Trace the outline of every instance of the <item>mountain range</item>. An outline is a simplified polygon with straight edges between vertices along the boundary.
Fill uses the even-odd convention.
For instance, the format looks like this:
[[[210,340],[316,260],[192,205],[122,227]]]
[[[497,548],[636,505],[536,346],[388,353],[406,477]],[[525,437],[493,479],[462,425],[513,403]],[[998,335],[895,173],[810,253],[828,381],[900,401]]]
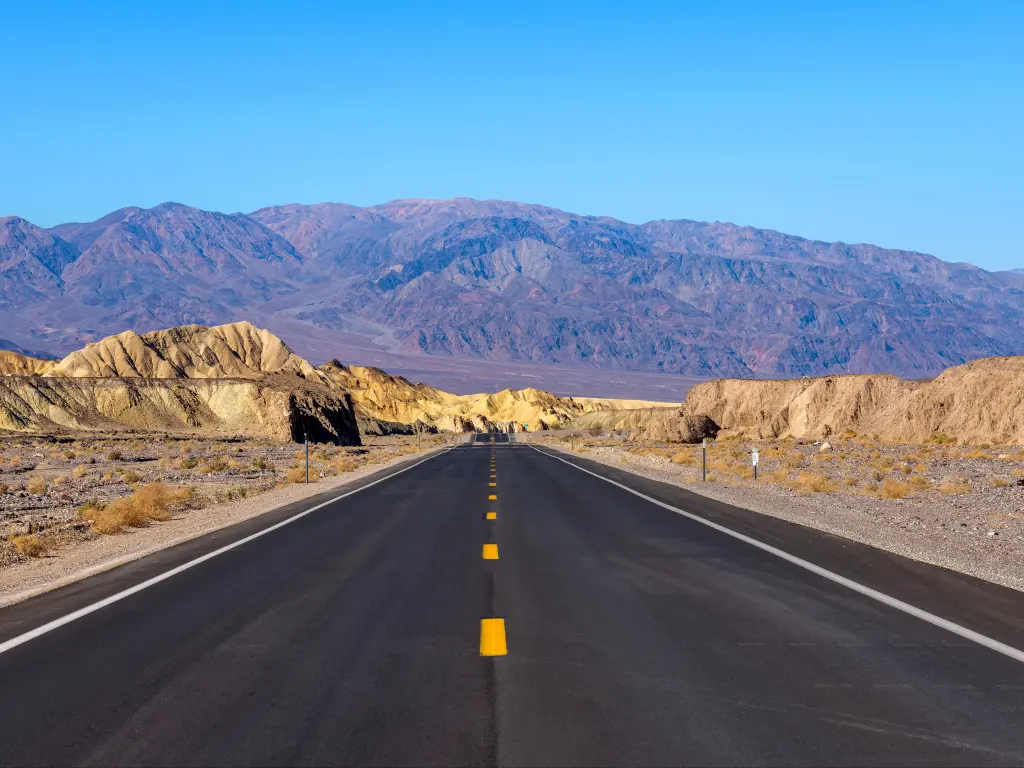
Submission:
[[[540,205],[458,198],[451,200],[401,200],[365,208],[337,203],[274,206],[245,214],[222,214],[168,202],[150,209],[124,208],[91,223],[71,223],[44,229],[16,216],[0,219],[0,349],[59,355],[127,327],[140,332],[192,323],[208,325],[249,318],[284,335],[296,352],[315,360],[349,356],[348,351],[375,348],[404,356],[589,366],[602,370],[761,378],[882,371],[919,378],[981,356],[1024,354],[1024,272],[994,272],[909,251],[817,241],[732,223],[662,220],[633,225],[608,217],[579,215]]]

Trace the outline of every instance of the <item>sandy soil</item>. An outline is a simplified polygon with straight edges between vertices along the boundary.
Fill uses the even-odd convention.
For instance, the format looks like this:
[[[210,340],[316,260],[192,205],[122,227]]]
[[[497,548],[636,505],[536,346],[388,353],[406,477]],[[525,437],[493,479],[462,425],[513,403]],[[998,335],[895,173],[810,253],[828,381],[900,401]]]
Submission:
[[[202,462],[226,455],[222,441],[187,440],[187,457],[209,456],[194,467],[182,471],[179,460],[162,465],[158,459],[180,454],[181,441],[153,440],[143,445],[109,440],[57,444],[56,449],[45,440],[6,441],[1,452],[0,481],[10,487],[0,497],[0,514],[9,531],[0,561],[0,606],[7,605],[144,556],[148,554],[322,492],[335,489],[407,459],[417,452],[414,438],[393,436],[367,439],[362,449],[311,446],[311,467],[320,478],[308,485],[283,482],[289,464],[301,465],[296,456],[301,446],[250,441],[229,445],[233,457],[246,457],[246,463],[216,472],[199,472]],[[157,481],[197,488],[197,508],[185,510],[172,519],[110,535],[97,534],[77,515],[78,506],[90,500],[107,500],[132,494],[134,488]],[[31,476],[60,476],[69,469],[63,463],[82,464],[82,456],[97,458],[93,475],[73,478],[40,496],[24,490]],[[12,542],[31,527],[33,535],[48,541],[47,551],[36,557],[20,554]],[[435,437],[422,442],[422,453],[442,445],[444,440]],[[18,457],[15,468],[34,462],[31,469],[12,473],[11,458]],[[127,483],[124,475],[131,470],[143,477]],[[105,458],[115,450],[122,455],[118,460]],[[89,483],[88,478],[98,476],[101,482]],[[253,460],[265,469],[253,469]],[[111,467],[122,464],[138,469]],[[65,452],[75,453],[74,458],[66,458]]]
[[[1024,591],[1024,448],[883,445],[864,440],[835,440],[822,452],[822,443],[806,441],[759,441],[759,480],[753,481],[750,461],[751,442],[723,441],[711,445],[708,456],[709,482],[700,481],[700,447],[663,444],[642,445],[607,436],[574,440],[577,455],[674,485],[742,508],[796,522],[929,563],[939,565]],[[570,451],[571,442],[567,435],[552,433],[530,438],[531,442]]]

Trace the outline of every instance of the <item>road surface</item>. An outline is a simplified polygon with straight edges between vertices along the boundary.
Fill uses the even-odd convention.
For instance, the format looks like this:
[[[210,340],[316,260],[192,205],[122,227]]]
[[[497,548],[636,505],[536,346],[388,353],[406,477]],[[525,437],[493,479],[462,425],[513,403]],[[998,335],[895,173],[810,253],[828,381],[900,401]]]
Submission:
[[[0,764],[187,765],[660,765],[664,764],[975,765],[1024,763],[1024,663],[652,502],[532,447],[486,440],[441,452],[342,499],[310,499],[0,612]],[[994,643],[1024,648],[1024,595],[605,468],[571,456],[572,463],[982,634]],[[185,569],[98,608],[99,602],[181,566]],[[236,542],[242,543],[194,565],[194,560]],[[25,634],[56,620],[59,625],[34,637]]]

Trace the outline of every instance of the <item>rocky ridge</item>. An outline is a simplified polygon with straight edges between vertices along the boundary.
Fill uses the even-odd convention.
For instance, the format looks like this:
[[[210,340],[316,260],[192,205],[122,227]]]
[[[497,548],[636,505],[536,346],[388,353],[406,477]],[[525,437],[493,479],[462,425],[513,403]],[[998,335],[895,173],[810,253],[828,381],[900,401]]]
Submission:
[[[316,369],[271,332],[243,322],[211,327],[189,325],[141,335],[129,330],[90,344],[56,362],[6,352],[0,353],[0,429],[28,432],[90,430],[193,431],[265,436],[287,440],[301,440],[307,434],[313,442],[359,443],[358,425],[368,432],[535,430],[556,427],[588,411],[622,407],[623,401],[562,398],[535,389],[509,390],[493,394],[455,395],[371,368],[346,366],[334,360]]]

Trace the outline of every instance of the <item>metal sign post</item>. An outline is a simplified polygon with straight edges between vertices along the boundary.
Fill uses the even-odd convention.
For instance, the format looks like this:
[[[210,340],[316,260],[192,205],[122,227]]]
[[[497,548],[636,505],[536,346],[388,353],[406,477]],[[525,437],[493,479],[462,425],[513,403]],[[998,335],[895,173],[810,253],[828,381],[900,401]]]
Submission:
[[[305,483],[309,485],[309,446],[308,433],[304,428],[305,459]]]
[[[752,461],[753,471],[754,480],[757,481],[758,469],[759,457],[758,448],[753,448],[751,457]]]
[[[706,466],[708,438],[704,437],[702,443],[702,482],[706,482]]]

